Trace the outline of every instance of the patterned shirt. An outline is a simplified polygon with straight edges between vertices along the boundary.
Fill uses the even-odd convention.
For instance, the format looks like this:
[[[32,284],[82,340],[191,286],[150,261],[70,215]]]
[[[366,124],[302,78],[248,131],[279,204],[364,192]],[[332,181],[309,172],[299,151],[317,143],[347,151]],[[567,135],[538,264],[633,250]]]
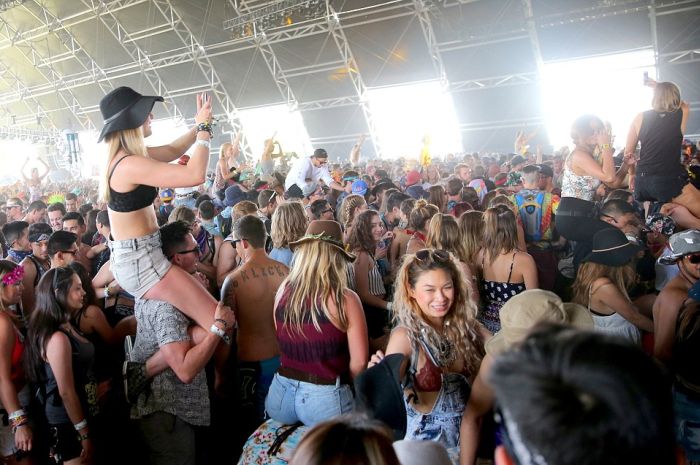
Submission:
[[[210,403],[205,373],[202,369],[188,385],[180,381],[172,369],[167,369],[152,379],[151,387],[140,395],[131,412],[131,417],[137,419],[158,411],[163,411],[176,416],[189,424],[197,426],[208,426],[210,422]],[[137,321],[137,333],[132,356],[133,361],[144,362],[162,346],[175,342],[189,341],[188,328],[191,322],[184,314],[170,304],[163,301],[138,299],[135,305],[135,314]]]

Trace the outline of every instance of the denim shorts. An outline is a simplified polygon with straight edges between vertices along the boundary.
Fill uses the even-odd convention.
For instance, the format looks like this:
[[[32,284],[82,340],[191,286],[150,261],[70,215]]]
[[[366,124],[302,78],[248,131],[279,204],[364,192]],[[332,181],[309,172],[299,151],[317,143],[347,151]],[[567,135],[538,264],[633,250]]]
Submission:
[[[312,426],[318,423],[352,411],[354,403],[352,392],[349,385],[340,383],[340,379],[337,380],[336,385],[320,385],[294,380],[275,373],[266,398],[265,405],[267,414],[273,419],[284,424],[293,424],[300,421],[305,425]]]
[[[411,403],[406,400],[407,425],[406,440],[427,440],[439,442],[447,448],[458,447],[461,420],[470,392],[470,387],[467,380],[463,375],[455,373],[443,374],[441,388],[434,405],[429,413],[422,413],[416,410]]]
[[[137,299],[142,298],[144,294],[159,282],[170,268],[171,264],[163,254],[160,231],[156,231],[150,235],[121,241],[108,241],[110,252],[110,267],[115,279],[123,289]]]
[[[680,447],[684,450],[686,457],[689,462],[700,462],[700,395],[692,396],[683,390],[674,387],[673,392],[673,397],[675,420],[676,439]]]

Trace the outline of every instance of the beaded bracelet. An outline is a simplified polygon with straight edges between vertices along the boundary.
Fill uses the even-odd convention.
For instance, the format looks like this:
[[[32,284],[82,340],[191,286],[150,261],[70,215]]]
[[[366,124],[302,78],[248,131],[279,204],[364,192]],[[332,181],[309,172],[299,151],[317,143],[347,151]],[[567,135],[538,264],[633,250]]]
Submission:
[[[24,415],[13,418],[14,419],[10,419],[10,424],[12,433],[14,434],[19,428],[28,424],[29,420],[28,416]]]
[[[204,123],[199,123],[197,126],[197,132],[200,132],[205,131],[209,133],[210,137],[213,135],[213,129],[211,123],[207,122],[202,122]]]

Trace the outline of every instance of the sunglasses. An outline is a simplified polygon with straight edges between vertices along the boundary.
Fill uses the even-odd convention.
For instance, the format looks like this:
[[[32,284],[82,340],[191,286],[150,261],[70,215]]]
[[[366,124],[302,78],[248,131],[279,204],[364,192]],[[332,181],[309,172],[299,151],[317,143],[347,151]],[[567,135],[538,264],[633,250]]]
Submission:
[[[691,255],[686,255],[686,256],[691,264],[700,264],[700,254],[689,254]]]
[[[175,251],[174,255],[185,255],[191,253],[197,253],[195,254],[199,255],[200,251],[198,246],[192,249],[184,251],[176,252]]]
[[[232,247],[235,248],[237,244],[243,240],[247,240],[245,238],[241,238],[239,239],[235,239],[231,241]]]
[[[415,253],[416,258],[422,262],[429,260],[437,261],[442,263],[449,261],[450,257],[449,252],[443,250],[435,249],[422,249]]]
[[[60,250],[61,253],[68,254],[72,255],[74,258],[78,251],[79,250]]]
[[[327,208],[329,209],[324,210],[321,212],[322,214],[329,213],[329,212],[332,213],[335,211],[331,208]]]

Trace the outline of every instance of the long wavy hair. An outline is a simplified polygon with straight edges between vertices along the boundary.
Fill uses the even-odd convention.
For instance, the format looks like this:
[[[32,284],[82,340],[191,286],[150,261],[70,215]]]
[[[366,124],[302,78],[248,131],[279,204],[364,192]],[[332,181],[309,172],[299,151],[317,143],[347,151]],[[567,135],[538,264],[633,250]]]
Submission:
[[[445,188],[441,185],[435,185],[428,188],[428,203],[433,205],[437,207],[440,212],[444,212],[446,207],[446,195]]]
[[[593,282],[598,279],[604,277],[610,279],[625,297],[629,300],[627,289],[635,282],[636,276],[635,270],[631,264],[627,264],[622,266],[612,266],[591,262],[585,262],[579,268],[575,280],[572,286],[573,294],[572,301],[581,305],[588,306],[589,302],[589,295]]]
[[[458,222],[460,230],[461,241],[460,242],[462,251],[461,253],[464,257],[464,261],[469,264],[475,263],[477,255],[483,244],[484,224],[483,212],[476,210],[472,210],[464,213],[460,216]]]
[[[105,201],[110,201],[109,188],[109,178],[112,162],[120,151],[124,151],[128,154],[147,157],[148,155],[141,127],[131,129],[126,129],[108,134],[105,138],[108,147],[108,151],[101,179],[100,192],[100,197]]]
[[[508,253],[518,249],[517,226],[516,217],[512,210],[506,205],[501,204],[487,209],[483,215],[484,222],[483,239],[483,247],[485,254],[485,262],[492,263],[499,255]]]
[[[361,251],[368,253],[371,257],[375,255],[377,244],[373,237],[371,224],[374,219],[379,217],[378,213],[373,210],[366,210],[356,217],[353,223],[348,239],[348,249],[354,253]]]
[[[290,201],[281,204],[276,208],[272,216],[271,223],[271,236],[274,247],[280,249],[289,247],[289,243],[297,240],[304,235],[308,224],[308,219],[301,202],[295,201]]]
[[[454,255],[450,254],[448,260],[440,260],[432,253],[424,260],[418,259],[415,254],[406,255],[397,276],[394,298],[394,319],[397,325],[407,328],[412,342],[417,343],[421,334],[432,352],[436,353],[441,345],[441,338],[445,337],[457,351],[458,359],[463,361],[466,371],[472,376],[476,375],[485,352],[476,321],[477,307],[470,297],[466,278],[458,261]],[[444,336],[439,335],[428,323],[419,305],[410,294],[422,274],[434,270],[443,270],[449,274],[452,280],[454,291],[453,306],[444,318]]]
[[[60,329],[61,324],[69,322],[71,311],[67,302],[69,292],[75,272],[68,267],[50,269],[41,278],[36,288],[36,303],[29,322],[25,348],[25,365],[28,378],[34,382],[43,382],[45,377],[44,365],[46,358],[46,346],[51,336]]]
[[[433,216],[430,221],[426,238],[426,247],[432,249],[439,249],[449,251],[455,254],[460,261],[465,262],[461,245],[460,234],[459,227],[454,217],[450,215],[440,213]]]
[[[339,221],[345,230],[349,229],[353,222],[358,208],[364,205],[367,205],[365,198],[363,196],[356,194],[350,194],[342,200],[340,211],[338,212],[339,216]]]
[[[317,331],[321,331],[318,321],[320,315],[324,315],[328,320],[337,322],[341,329],[346,330],[348,324],[344,306],[344,292],[347,288],[347,261],[337,248],[323,240],[311,240],[298,245],[295,249],[295,259],[292,264],[289,274],[280,287],[280,292],[286,293],[283,296],[284,303],[283,321],[289,330],[302,334],[302,325],[310,320]],[[330,299],[335,303],[337,310],[337,318],[333,318],[327,304]]]

